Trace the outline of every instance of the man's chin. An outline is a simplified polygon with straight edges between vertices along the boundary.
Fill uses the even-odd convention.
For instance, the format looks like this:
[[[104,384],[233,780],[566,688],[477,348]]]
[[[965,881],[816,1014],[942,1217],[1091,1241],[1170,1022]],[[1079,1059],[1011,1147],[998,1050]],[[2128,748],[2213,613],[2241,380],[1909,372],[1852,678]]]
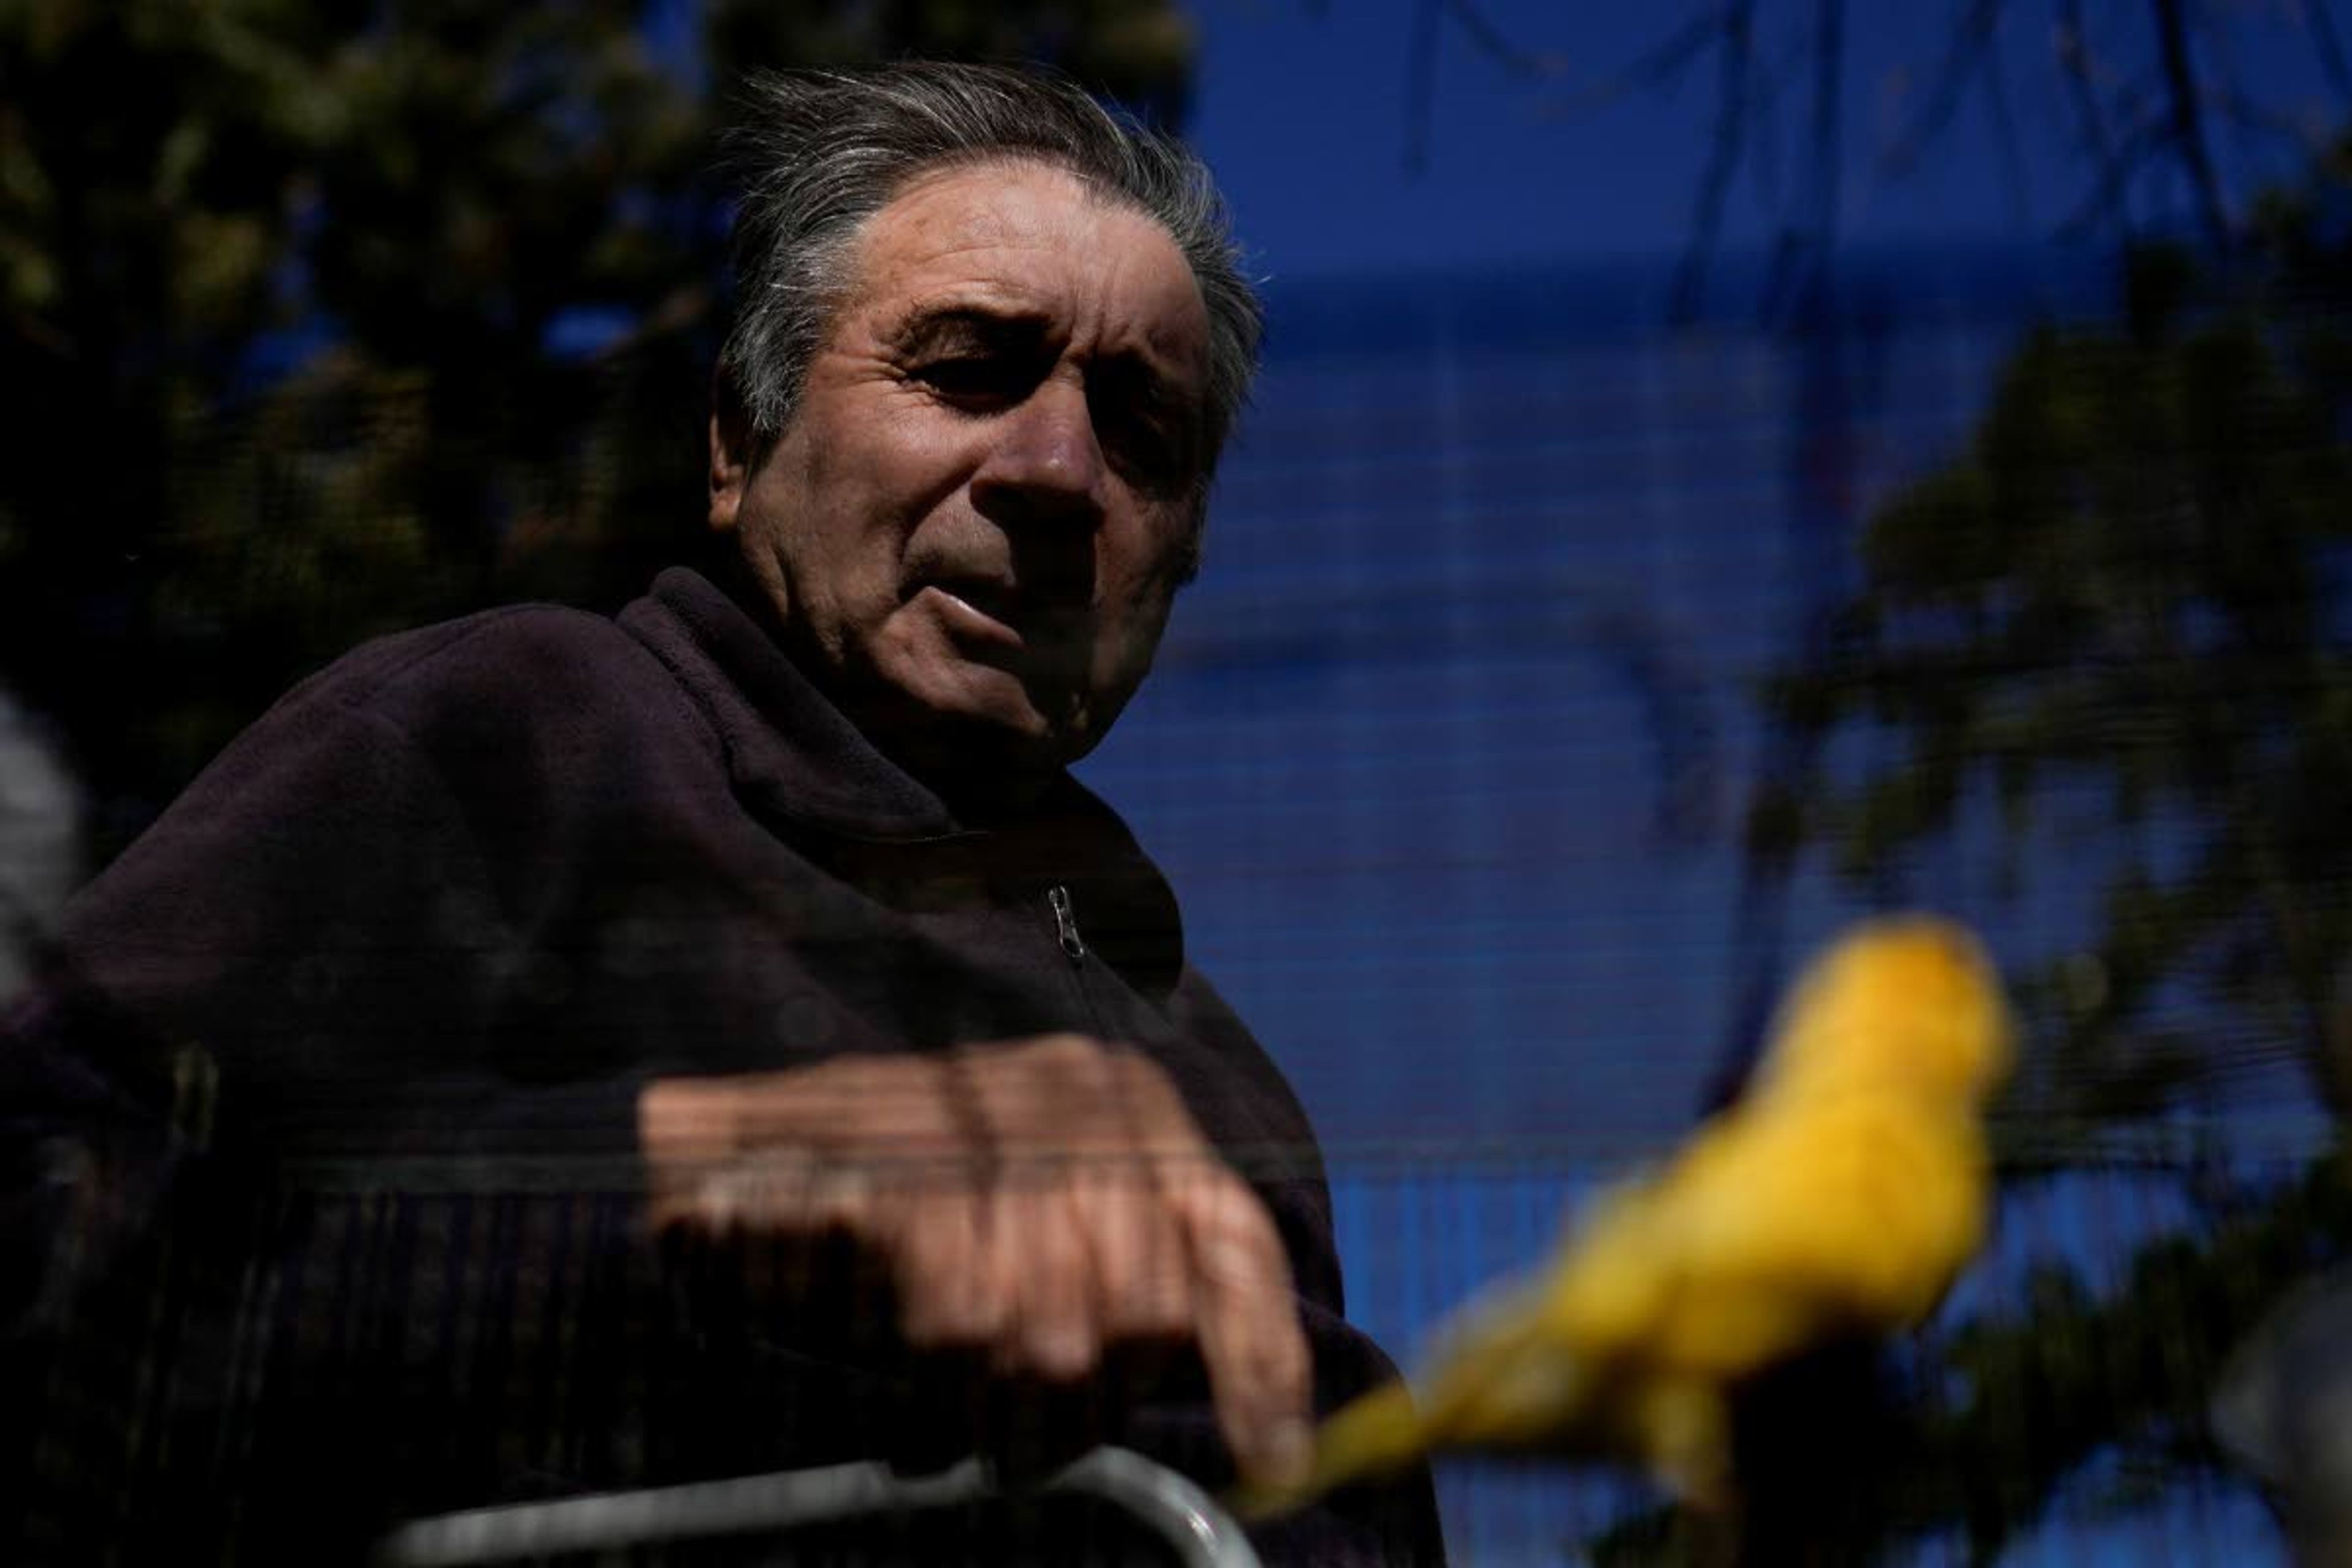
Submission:
[[[1053,723],[1031,703],[943,701],[914,704],[903,710],[890,735],[873,737],[921,780],[950,798],[992,795],[1017,798],[1035,792],[1091,747],[1095,738],[1077,726]]]

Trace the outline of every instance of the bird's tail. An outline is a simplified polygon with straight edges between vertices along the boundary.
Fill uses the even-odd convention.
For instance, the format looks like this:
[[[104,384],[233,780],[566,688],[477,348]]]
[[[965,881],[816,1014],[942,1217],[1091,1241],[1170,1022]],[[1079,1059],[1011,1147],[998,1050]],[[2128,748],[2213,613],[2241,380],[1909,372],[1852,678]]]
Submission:
[[[1360,1396],[1327,1419],[1318,1431],[1311,1465],[1301,1478],[1287,1485],[1244,1484],[1230,1500],[1235,1513],[1244,1520],[1263,1519],[1298,1509],[1342,1485],[1383,1475],[1401,1468],[1423,1453],[1425,1438],[1412,1391],[1402,1383],[1392,1383]]]

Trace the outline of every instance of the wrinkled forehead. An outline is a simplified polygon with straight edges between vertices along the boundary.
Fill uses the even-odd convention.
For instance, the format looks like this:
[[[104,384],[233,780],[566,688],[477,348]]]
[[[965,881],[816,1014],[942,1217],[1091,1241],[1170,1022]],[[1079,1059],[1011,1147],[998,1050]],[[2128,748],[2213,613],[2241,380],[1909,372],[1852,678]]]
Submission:
[[[905,182],[856,235],[842,305],[918,310],[931,303],[1051,313],[1071,328],[1146,342],[1156,352],[1192,364],[1205,358],[1209,322],[1199,283],[1174,239],[1160,222],[1128,197],[1045,159],[992,159],[934,165]]]

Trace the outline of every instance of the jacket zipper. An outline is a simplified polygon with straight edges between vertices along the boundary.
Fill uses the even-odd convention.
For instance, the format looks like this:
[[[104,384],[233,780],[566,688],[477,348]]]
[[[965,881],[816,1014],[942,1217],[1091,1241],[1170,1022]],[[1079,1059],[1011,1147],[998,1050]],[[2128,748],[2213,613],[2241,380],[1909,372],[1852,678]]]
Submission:
[[[1110,1039],[1100,1002],[1096,1002],[1093,986],[1087,984],[1087,939],[1077,934],[1077,910],[1070,900],[1070,889],[1058,881],[1045,891],[1045,907],[1054,910],[1054,941],[1061,943],[1061,954],[1070,961],[1070,989],[1077,993],[1077,1003],[1085,1010],[1097,1039]]]
[[[1076,923],[1073,902],[1065,884],[1054,884],[1046,889],[1046,900],[1054,920],[1056,941],[1067,959],[1072,984],[1096,1037],[1107,1037],[1104,1018],[1092,987],[1087,983],[1086,960],[1088,952]]]
[[[1055,921],[1057,940],[1062,950],[1074,963],[1080,963],[1086,956],[1087,949],[1076,921],[1071,900],[1065,885],[1055,884],[1047,889],[1047,900]]]

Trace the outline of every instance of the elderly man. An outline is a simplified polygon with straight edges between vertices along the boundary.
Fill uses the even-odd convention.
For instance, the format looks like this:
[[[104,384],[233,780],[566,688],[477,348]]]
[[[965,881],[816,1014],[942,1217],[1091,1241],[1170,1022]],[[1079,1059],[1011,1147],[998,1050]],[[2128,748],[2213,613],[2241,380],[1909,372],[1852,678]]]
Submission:
[[[1181,147],[1113,119],[1068,85],[1014,70],[913,66],[765,83],[745,133],[737,307],[710,428],[709,521],[726,545],[706,573],[676,568],[613,621],[538,605],[491,613],[370,644],[296,689],[233,747],[71,910],[49,981],[17,1011],[6,1056],[21,1189],[50,1194],[86,1281],[53,1257],[22,1304],[25,1337],[100,1320],[110,1278],[134,1276],[178,1315],[161,1378],[116,1392],[177,1435],[154,1467],[213,1479],[155,1493],[256,1553],[362,1536],[398,1512],[878,1454],[911,1464],[968,1444],[1114,1436],[1219,1482],[1298,1463],[1310,1415],[1386,1372],[1342,1319],[1327,1196],[1307,1124],[1277,1069],[1184,957],[1172,895],[1111,812],[1068,777],[1142,680],[1199,546],[1208,480],[1253,369],[1259,322],[1205,171]],[[1328,1563],[1426,1559],[1437,1551],[1425,1478],[1264,1537],[1272,1554]],[[498,1198],[542,1160],[617,1163],[628,1205]],[[219,1241],[255,1188],[310,1194]],[[317,1197],[324,1171],[369,1189],[364,1202]],[[244,1262],[210,1272],[175,1258],[227,1251]],[[344,1498],[325,1526],[302,1503]],[[429,1203],[408,1189],[457,1170]]]

